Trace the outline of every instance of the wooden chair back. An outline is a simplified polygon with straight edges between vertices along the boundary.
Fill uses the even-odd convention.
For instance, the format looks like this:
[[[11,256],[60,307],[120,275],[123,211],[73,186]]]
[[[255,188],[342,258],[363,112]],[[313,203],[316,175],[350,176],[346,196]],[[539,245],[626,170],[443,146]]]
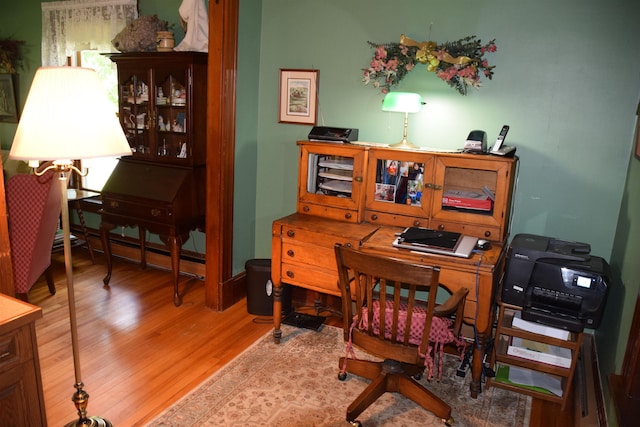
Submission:
[[[345,340],[351,340],[352,344],[383,359],[391,359],[406,363],[421,364],[428,349],[433,316],[447,316],[455,313],[458,332],[463,318],[464,302],[468,289],[462,289],[441,306],[436,305],[440,271],[439,267],[413,263],[402,260],[375,256],[341,246],[335,247],[343,309]]]

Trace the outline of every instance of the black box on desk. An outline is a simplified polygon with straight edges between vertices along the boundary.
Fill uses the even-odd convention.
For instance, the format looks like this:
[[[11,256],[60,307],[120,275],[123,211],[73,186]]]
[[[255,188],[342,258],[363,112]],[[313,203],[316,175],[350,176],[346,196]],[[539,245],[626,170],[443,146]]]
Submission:
[[[245,262],[245,267],[247,282],[247,310],[249,314],[261,316],[273,316],[273,286],[271,280],[271,259],[253,259]],[[291,310],[291,289],[290,285],[282,284],[282,314],[285,315]]]

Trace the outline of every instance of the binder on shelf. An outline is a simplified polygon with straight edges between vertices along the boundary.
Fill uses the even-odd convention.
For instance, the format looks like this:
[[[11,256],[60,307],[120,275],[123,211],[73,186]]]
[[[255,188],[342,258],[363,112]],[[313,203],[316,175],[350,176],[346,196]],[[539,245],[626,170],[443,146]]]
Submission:
[[[500,364],[497,367],[495,381],[520,387],[541,393],[548,394],[552,394],[560,397],[564,396],[560,378],[541,372],[514,366]]]
[[[546,336],[563,340],[568,340],[570,332],[566,330],[561,329],[522,319],[520,311],[515,311],[512,322],[512,326],[516,328],[524,330],[530,332]]]
[[[572,354],[570,349],[556,346],[536,341],[528,340],[517,337],[512,337],[511,343],[507,349],[507,354],[515,356],[545,363],[565,368],[570,368],[572,361]]]

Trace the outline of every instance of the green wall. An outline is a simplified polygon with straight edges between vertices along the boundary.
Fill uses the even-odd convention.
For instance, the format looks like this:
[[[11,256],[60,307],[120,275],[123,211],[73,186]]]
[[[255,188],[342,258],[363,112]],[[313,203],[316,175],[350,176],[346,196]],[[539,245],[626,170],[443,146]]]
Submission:
[[[594,254],[611,261],[612,267],[623,279],[612,291],[605,318],[597,333],[603,380],[608,372],[619,372],[638,286],[639,225],[631,220],[640,215],[640,202],[636,186],[639,181],[640,167],[634,158],[629,168],[637,103],[640,93],[640,28],[636,22],[640,12],[640,3],[634,0],[566,0],[562,1],[464,0],[456,2],[409,0],[394,2],[375,0],[263,0],[257,149],[258,155],[255,256],[270,257],[271,222],[296,210],[297,139],[306,139],[310,126],[277,123],[279,68],[319,69],[320,124],[360,128],[360,140],[389,143],[399,140],[403,115],[380,112],[381,93],[361,83],[361,69],[368,65],[372,52],[366,42],[396,42],[402,33],[416,40],[451,41],[473,34],[485,41],[495,38],[499,50],[487,58],[496,66],[494,79],[464,98],[422,67],[412,71],[396,90],[420,93],[427,103],[422,111],[410,116],[409,139],[421,146],[439,148],[460,148],[471,129],[484,129],[491,145],[503,124],[512,125],[506,142],[517,147],[520,163],[511,234],[530,233],[590,243]]]

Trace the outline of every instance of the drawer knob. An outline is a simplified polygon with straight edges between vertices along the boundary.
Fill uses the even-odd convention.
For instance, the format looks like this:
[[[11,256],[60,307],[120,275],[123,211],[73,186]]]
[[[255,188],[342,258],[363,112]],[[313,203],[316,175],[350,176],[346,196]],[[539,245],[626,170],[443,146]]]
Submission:
[[[446,227],[442,224],[439,224],[438,227],[439,230],[444,230],[445,228]]]
[[[360,183],[363,182],[363,177],[361,176],[357,176],[353,178],[354,180],[355,181]]]
[[[350,213],[346,213],[345,216],[346,219],[350,219],[352,216],[353,215],[349,212]]]
[[[346,247],[351,248],[352,246],[353,245],[349,242],[345,244]]]
[[[371,217],[371,219],[375,221],[376,220],[378,219],[378,216],[375,214],[374,213]]]
[[[287,277],[292,278],[294,277],[294,273],[292,271],[288,270],[286,273]]]
[[[290,257],[294,257],[295,254],[293,250],[289,249],[287,252],[287,255]]]
[[[116,201],[110,201],[110,203],[109,203],[111,208],[117,208],[119,207],[119,203]]]
[[[291,238],[293,238],[295,235],[295,231],[293,230],[288,230],[287,232],[287,236]]]
[[[151,210],[151,214],[153,217],[157,217],[160,216],[161,212],[159,209],[154,209],[156,208],[152,209]]]
[[[304,206],[303,209],[303,211],[308,213],[310,210],[311,209],[307,206]]]
[[[413,224],[416,228],[417,227],[420,225],[420,221],[418,220],[414,220]]]
[[[490,237],[491,235],[491,231],[488,230],[484,232],[484,236],[486,237]]]

